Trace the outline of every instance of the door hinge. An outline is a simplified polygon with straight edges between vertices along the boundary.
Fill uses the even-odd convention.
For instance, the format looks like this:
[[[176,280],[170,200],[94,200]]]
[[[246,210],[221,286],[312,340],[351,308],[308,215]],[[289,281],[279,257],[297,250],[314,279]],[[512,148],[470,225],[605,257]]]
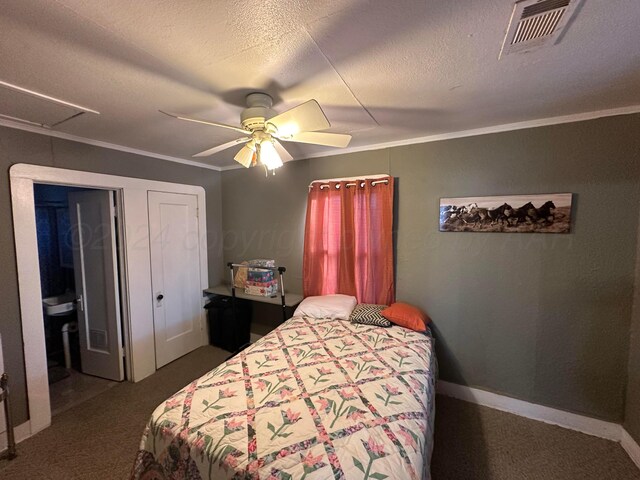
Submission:
[[[122,357],[125,358],[126,358],[126,349],[123,345],[121,349],[122,353]]]

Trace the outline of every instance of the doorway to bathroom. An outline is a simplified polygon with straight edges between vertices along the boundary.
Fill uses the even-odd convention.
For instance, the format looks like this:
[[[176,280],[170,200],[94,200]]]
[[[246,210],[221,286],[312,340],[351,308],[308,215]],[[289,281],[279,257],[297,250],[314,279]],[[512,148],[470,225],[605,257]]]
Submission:
[[[34,196],[42,302],[47,360],[47,371],[52,415],[56,415],[105,391],[125,379],[120,282],[120,249],[118,192],[113,190],[34,183]]]

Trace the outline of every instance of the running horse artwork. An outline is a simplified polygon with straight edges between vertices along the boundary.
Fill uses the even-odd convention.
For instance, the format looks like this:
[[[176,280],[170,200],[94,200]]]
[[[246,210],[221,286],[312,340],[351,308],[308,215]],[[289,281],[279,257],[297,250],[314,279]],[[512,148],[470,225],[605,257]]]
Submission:
[[[439,230],[443,232],[494,232],[517,233],[570,233],[572,193],[555,194],[514,195],[477,197],[443,198],[440,200]]]

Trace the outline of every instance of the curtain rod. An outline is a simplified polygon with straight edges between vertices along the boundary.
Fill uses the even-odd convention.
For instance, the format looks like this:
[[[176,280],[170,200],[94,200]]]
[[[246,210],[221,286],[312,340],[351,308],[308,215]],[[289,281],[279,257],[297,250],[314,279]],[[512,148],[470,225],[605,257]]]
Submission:
[[[374,186],[379,183],[388,184],[389,174],[377,174],[375,175],[370,175],[358,177],[349,177],[319,180],[315,180],[309,184],[309,191],[315,184],[319,184],[319,188],[321,189],[330,187],[329,182],[352,182],[350,183],[346,183],[345,187],[358,186],[359,181],[362,188],[367,180],[374,180],[370,183]],[[341,187],[339,183],[336,187],[337,188]]]
[[[389,184],[388,180],[377,180],[379,181],[375,181],[371,182],[371,185],[374,186],[378,184]],[[330,188],[330,184],[320,184],[319,187],[321,190],[326,188]],[[358,186],[358,184],[356,183],[347,183],[344,187],[348,188],[352,186]],[[359,187],[363,187],[365,186],[365,182],[361,182]],[[336,184],[336,189],[340,189],[340,184]],[[310,191],[312,187],[314,186],[310,184],[309,189]]]

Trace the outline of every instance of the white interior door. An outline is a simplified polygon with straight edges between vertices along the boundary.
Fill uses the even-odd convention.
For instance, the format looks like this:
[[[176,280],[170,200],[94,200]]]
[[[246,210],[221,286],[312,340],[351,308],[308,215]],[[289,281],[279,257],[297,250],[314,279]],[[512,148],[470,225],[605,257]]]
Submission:
[[[158,368],[188,353],[202,345],[203,324],[202,293],[200,278],[200,248],[197,195],[156,192],[148,192],[151,264],[154,312],[156,364]]]
[[[84,373],[119,381],[124,380],[124,373],[116,246],[114,192],[106,190],[93,190],[88,191],[68,193],[77,302],[77,311],[82,369]]]

